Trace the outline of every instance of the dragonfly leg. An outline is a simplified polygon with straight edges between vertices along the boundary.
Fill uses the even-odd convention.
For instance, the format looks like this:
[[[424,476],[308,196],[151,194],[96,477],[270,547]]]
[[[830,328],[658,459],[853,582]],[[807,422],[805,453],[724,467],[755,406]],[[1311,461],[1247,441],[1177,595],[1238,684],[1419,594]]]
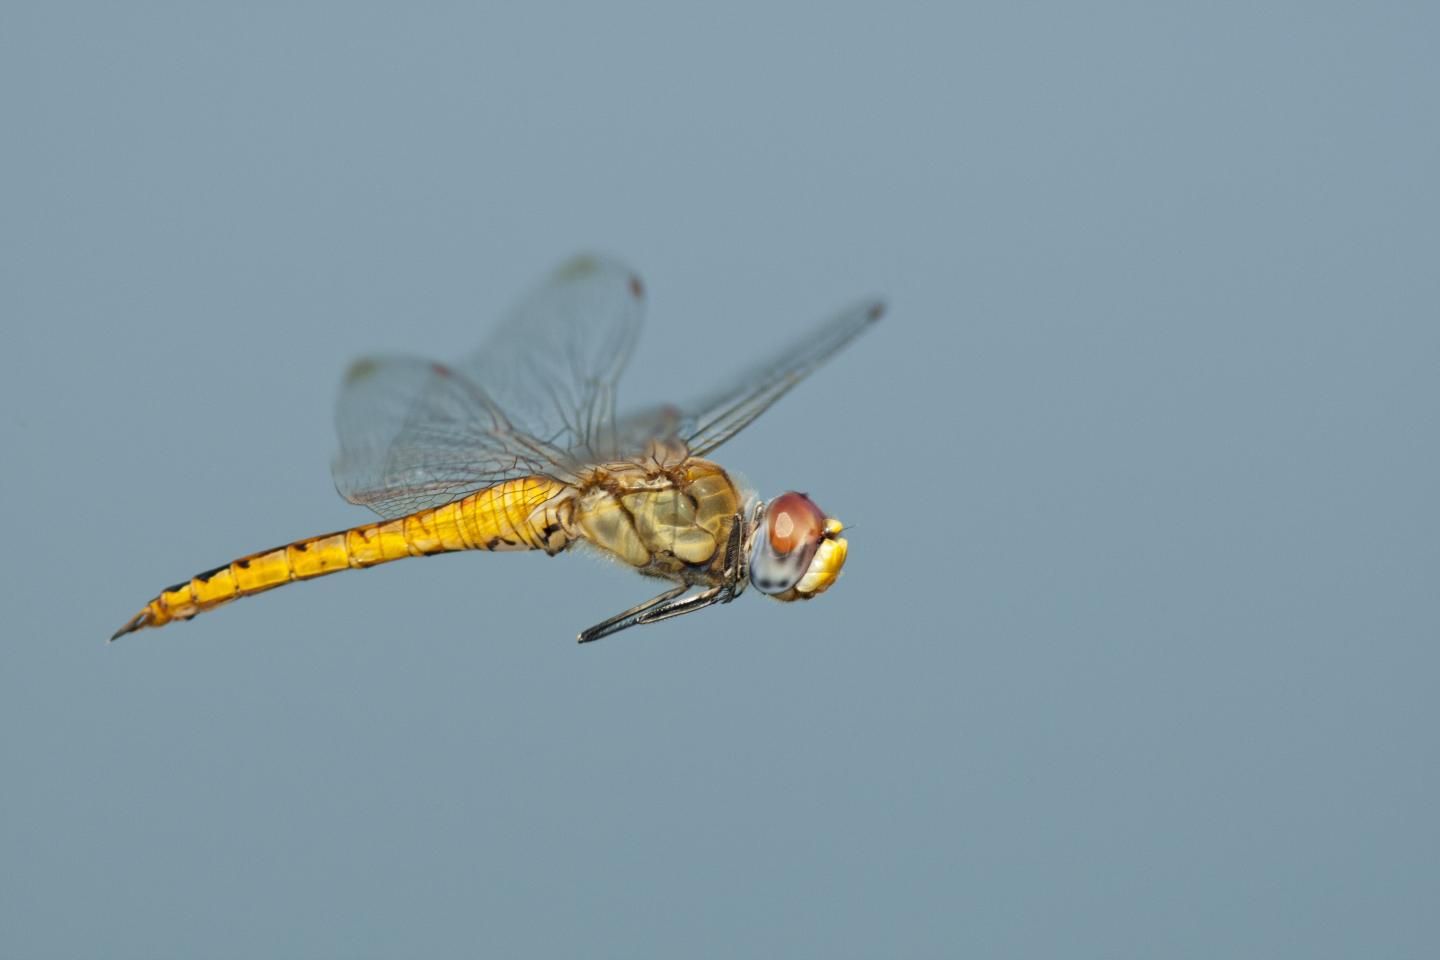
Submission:
[[[635,624],[642,615],[678,597],[688,589],[688,585],[682,584],[656,597],[621,612],[581,632],[578,639],[580,643],[590,642],[624,629]]]
[[[724,574],[724,584],[727,589],[728,594],[723,602],[728,602],[743,591],[747,574],[744,553],[742,546],[742,535],[743,517],[739,514],[735,514],[733,520],[727,544]]]
[[[591,642],[635,625],[654,623],[696,611],[717,603],[729,603],[744,589],[745,566],[742,548],[741,517],[736,515],[727,544],[722,583],[687,597],[680,597],[690,586],[682,584],[648,601],[637,605],[583,631],[579,636],[579,643]]]
[[[712,587],[693,595],[661,604],[656,608],[642,614],[635,620],[635,624],[650,624],[696,611],[717,603],[726,603],[733,598],[733,590],[726,584]]]

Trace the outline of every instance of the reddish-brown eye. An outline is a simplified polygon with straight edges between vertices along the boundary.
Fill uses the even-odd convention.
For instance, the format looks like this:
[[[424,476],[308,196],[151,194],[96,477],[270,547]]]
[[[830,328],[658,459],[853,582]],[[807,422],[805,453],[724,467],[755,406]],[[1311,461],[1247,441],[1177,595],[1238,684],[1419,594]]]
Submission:
[[[780,556],[786,555],[803,544],[816,542],[822,535],[825,523],[824,515],[817,506],[804,495],[796,492],[789,492],[781,495],[771,502],[768,509],[768,535],[772,549]]]

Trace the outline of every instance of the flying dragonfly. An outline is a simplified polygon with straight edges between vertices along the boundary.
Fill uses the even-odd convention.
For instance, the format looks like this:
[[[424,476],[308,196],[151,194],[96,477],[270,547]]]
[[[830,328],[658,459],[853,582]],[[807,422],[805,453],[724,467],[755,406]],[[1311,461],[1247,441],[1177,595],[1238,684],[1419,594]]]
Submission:
[[[366,357],[353,363],[343,379],[337,414],[339,452],[332,466],[337,490],[347,501],[372,508],[383,520],[250,554],[164,589],[110,638],[188,618],[239,598],[334,572],[444,552],[542,550],[553,557],[581,543],[671,585],[663,593],[595,624],[578,635],[581,643],[734,600],[749,586],[782,602],[814,598],[834,584],[847,558],[843,527],[803,493],[788,491],[766,502],[741,487],[710,455],[816,368],[881,317],[884,304],[868,299],[844,309],[728,383],[685,405],[656,406],[619,417],[615,407],[616,386],[636,343],[642,320],[645,288],[633,270],[609,258],[582,255],[561,266],[516,306],[481,348],[454,366],[403,355]],[[720,355],[726,339],[722,334],[696,351],[703,356]]]

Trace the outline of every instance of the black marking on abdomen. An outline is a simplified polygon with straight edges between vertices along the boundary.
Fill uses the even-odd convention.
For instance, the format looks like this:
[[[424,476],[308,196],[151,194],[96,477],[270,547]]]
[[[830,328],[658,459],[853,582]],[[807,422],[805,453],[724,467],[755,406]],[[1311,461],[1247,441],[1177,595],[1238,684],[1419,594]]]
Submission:
[[[215,576],[220,573],[230,569],[230,565],[226,564],[206,571],[196,575],[193,579],[202,583],[206,583]]]
[[[299,552],[307,552],[310,546],[308,542],[298,542],[291,545]]]
[[[176,593],[183,590],[189,586],[189,581],[179,583],[166,588],[161,593]]]

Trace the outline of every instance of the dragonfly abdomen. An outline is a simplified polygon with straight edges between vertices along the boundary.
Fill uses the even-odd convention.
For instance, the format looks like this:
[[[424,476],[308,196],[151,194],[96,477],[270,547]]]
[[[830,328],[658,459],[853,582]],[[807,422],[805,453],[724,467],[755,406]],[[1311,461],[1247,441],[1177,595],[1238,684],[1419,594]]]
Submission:
[[[400,517],[305,539],[240,558],[163,590],[111,638],[190,617],[234,600],[283,585],[348,569],[368,567],[408,557],[464,550],[504,551],[542,549],[553,555],[568,546],[573,537],[571,488],[551,477],[537,476],[509,480],[447,504]]]

